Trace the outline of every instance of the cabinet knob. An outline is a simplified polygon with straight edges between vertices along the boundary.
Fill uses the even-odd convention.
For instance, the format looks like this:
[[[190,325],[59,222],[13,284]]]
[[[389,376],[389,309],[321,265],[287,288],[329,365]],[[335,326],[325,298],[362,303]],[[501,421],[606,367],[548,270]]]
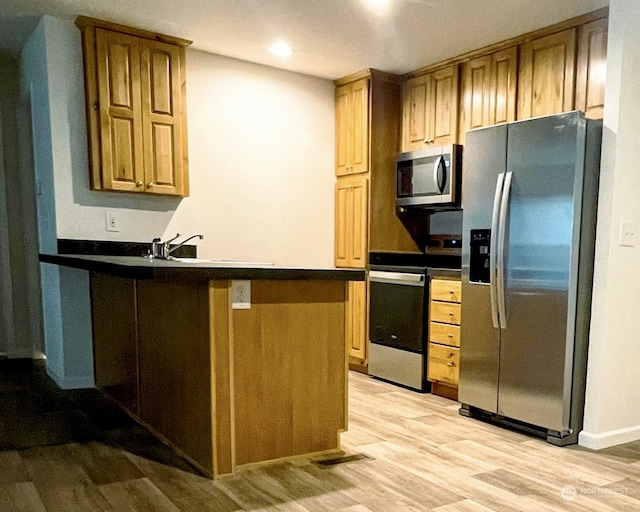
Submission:
[[[451,362],[448,362],[446,366],[448,367],[452,367],[455,366],[455,363]]]
[[[454,315],[454,312],[453,311],[449,311],[449,315],[452,316]]]
[[[155,185],[154,182],[150,182],[147,184],[147,188],[150,188],[154,186]]]
[[[448,333],[448,337],[451,338],[453,338],[453,334],[452,333]]]
[[[137,187],[139,187],[143,186],[143,182],[141,181],[137,181],[136,184]]]

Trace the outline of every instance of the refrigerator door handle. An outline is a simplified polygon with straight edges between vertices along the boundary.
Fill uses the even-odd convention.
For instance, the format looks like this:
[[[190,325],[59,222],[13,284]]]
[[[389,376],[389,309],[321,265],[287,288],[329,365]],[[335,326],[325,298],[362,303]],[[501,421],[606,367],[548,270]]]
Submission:
[[[504,183],[505,173],[499,173],[497,179],[492,215],[489,257],[490,269],[490,299],[493,324],[494,328],[500,328],[498,312],[497,281],[497,253],[498,231],[501,201]]]
[[[501,201],[497,244],[498,248],[497,261],[497,291],[498,313],[501,329],[507,329],[506,309],[505,286],[505,271],[504,264],[506,233],[506,224],[508,213],[508,207],[512,181],[512,172],[507,172],[505,176],[503,191]]]

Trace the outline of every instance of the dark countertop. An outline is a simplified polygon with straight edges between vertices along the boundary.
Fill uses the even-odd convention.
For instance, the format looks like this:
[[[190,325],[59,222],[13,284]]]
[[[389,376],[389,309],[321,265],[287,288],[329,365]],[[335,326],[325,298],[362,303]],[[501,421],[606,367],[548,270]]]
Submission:
[[[442,268],[428,267],[427,270],[427,274],[429,278],[440,277],[449,277],[461,279],[461,269],[446,268]]]
[[[150,259],[139,256],[118,256],[59,254],[39,254],[40,262],[98,272],[123,277],[138,279],[160,279],[169,278],[203,280],[228,279],[267,280],[325,280],[364,281],[366,271],[357,269],[280,267],[267,263],[245,262],[236,262],[221,260],[194,259],[191,263],[184,259],[174,260]]]

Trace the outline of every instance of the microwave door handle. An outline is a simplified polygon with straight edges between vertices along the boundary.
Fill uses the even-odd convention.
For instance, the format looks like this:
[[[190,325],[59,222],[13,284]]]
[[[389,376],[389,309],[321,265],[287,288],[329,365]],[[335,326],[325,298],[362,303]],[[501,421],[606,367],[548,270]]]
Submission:
[[[490,269],[490,299],[492,318],[494,328],[500,328],[498,313],[497,275],[497,256],[498,234],[501,201],[503,189],[505,173],[500,173],[497,178],[492,214],[489,257]]]
[[[446,184],[446,165],[445,160],[443,156],[439,156],[434,164],[434,182],[436,185],[440,194],[442,194],[445,188]]]

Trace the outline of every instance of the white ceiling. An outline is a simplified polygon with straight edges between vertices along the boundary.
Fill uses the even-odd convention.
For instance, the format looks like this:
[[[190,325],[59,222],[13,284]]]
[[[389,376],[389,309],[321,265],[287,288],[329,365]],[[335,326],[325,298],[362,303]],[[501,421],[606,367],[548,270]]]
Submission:
[[[451,57],[586,13],[608,5],[609,0],[391,0],[385,13],[374,12],[361,0],[0,0],[0,50],[16,52],[37,22],[38,17],[44,14],[70,19],[83,15],[192,40],[193,48],[325,78],[334,79],[369,67],[396,73],[405,73]],[[294,55],[287,60],[277,59],[266,50],[278,38],[287,41],[294,49]]]

